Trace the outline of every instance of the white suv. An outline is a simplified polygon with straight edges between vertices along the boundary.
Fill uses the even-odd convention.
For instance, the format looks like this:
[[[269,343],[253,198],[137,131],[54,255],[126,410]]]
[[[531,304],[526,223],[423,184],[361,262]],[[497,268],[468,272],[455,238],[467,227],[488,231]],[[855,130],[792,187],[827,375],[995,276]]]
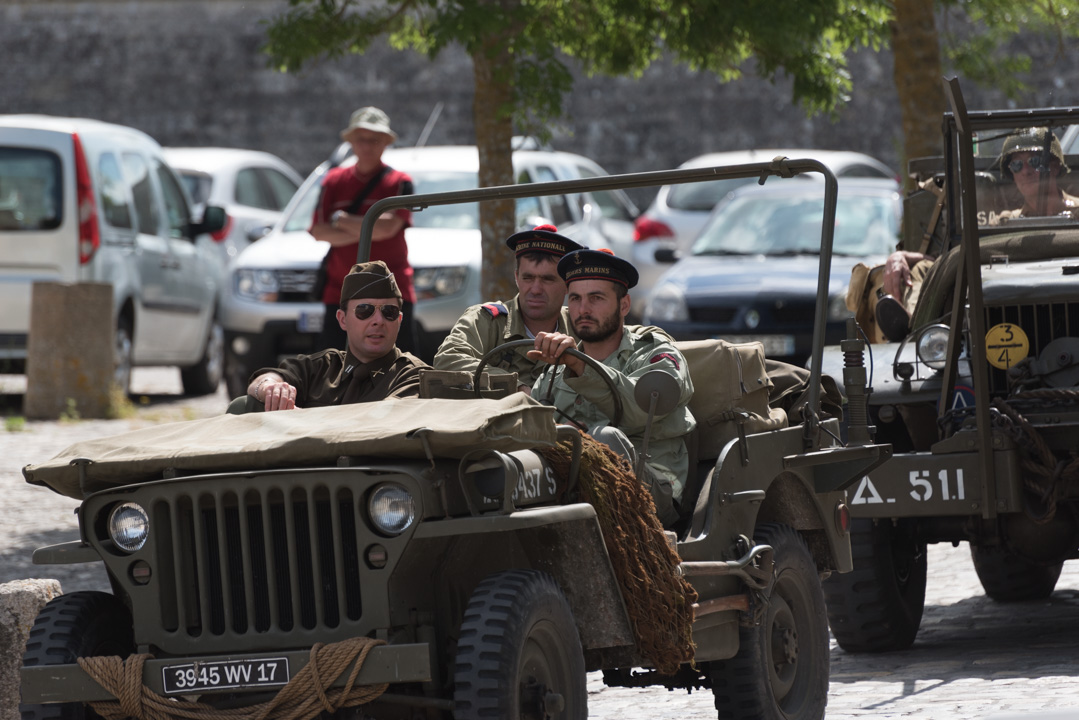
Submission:
[[[0,116],[0,308],[0,364],[6,372],[24,373],[30,320],[31,287],[35,281],[109,283],[113,290],[113,320],[116,330],[116,382],[126,392],[132,365],[179,365],[185,393],[206,395],[217,390],[223,368],[223,333],[214,313],[225,270],[207,234],[223,227],[224,213],[220,208],[206,208],[202,222],[192,223],[187,194],[154,140],[138,130],[94,120],[31,115]]]
[[[285,356],[319,350],[315,345],[323,317],[323,306],[310,297],[317,269],[328,247],[307,232],[319,195],[322,175],[334,165],[352,162],[346,144],[309,176],[286,209],[284,218],[271,232],[242,251],[232,265],[230,287],[222,302],[222,319],[226,337],[226,381],[231,396],[245,394],[249,374],[260,367],[275,365]],[[490,299],[480,296],[481,243],[476,205],[455,205],[430,208],[413,214],[413,226],[405,231],[417,296],[416,311],[418,355],[429,360],[446,334],[468,306]],[[549,221],[569,236],[590,247],[608,247],[621,256],[630,258],[636,208],[622,191],[605,191],[597,193],[528,198],[517,200],[518,227],[525,228]],[[474,145],[388,149],[382,157],[385,163],[412,176],[416,193],[447,192],[477,187],[478,155]],[[541,149],[519,149],[512,155],[517,183],[566,180],[607,174],[601,167],[583,156]]]

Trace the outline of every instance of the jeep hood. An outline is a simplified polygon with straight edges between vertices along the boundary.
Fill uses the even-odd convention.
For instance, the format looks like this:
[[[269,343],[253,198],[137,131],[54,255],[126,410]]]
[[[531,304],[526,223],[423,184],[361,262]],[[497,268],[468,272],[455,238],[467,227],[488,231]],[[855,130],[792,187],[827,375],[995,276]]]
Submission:
[[[554,409],[517,392],[503,399],[391,399],[378,402],[288,411],[247,413],[159,425],[72,445],[48,461],[22,469],[28,483],[47,486],[63,495],[81,500],[93,492],[128,484],[162,479],[166,470],[189,474],[334,465],[339,456],[361,456],[376,463],[378,458],[426,460],[425,444],[437,458],[460,458],[470,451],[481,449],[508,452],[556,444]]]

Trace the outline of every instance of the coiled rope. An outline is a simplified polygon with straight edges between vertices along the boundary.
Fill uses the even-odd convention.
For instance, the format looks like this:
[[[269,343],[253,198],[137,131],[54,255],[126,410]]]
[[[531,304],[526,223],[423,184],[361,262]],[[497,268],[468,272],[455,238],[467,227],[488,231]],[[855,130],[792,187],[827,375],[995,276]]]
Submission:
[[[1053,401],[1074,404],[1079,400],[1079,393],[1073,390],[1059,389],[1042,389],[1021,392],[1011,396],[1007,401],[1000,399],[994,400],[992,405],[1001,415],[999,423],[1023,450],[1022,466],[1027,473],[1024,479],[1024,486],[1033,493],[1045,505],[1046,511],[1040,515],[1029,513],[1033,520],[1041,524],[1049,523],[1054,519],[1059,499],[1066,494],[1068,484],[1079,482],[1079,455],[1074,448],[1069,450],[1070,458],[1060,459],[1037,430],[1013,405],[1029,401]]]
[[[222,710],[205,703],[159,695],[143,685],[143,665],[152,656],[144,654],[132,655],[125,659],[116,656],[77,658],[80,667],[118,700],[89,702],[94,711],[108,720],[131,718],[142,720],[308,720],[323,712],[333,713],[340,709],[361,705],[372,701],[386,691],[388,684],[355,686],[355,680],[372,647],[385,644],[382,640],[360,637],[326,645],[319,642],[312,647],[309,662],[270,701],[247,707]],[[354,660],[355,664],[344,686],[337,688],[330,687]]]

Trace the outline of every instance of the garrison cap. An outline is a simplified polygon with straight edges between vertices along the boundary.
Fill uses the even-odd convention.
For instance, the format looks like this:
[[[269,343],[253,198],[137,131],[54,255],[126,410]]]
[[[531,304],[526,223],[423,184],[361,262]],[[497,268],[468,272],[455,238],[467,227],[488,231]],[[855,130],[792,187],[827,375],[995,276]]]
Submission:
[[[354,265],[343,281],[340,300],[340,306],[344,306],[348,300],[358,298],[395,298],[402,301],[402,294],[397,285],[394,276],[383,261],[379,260]]]
[[[506,240],[506,244],[518,257],[524,254],[536,252],[550,254],[555,259],[561,258],[568,253],[576,250],[583,249],[583,246],[557,232],[557,228],[553,225],[543,224],[532,229],[519,232],[512,235]]]
[[[566,254],[558,263],[557,270],[559,274],[567,284],[577,280],[594,279],[606,280],[618,283],[629,289],[635,286],[639,280],[638,272],[631,263],[614,255],[610,249],[593,250],[583,249]]]

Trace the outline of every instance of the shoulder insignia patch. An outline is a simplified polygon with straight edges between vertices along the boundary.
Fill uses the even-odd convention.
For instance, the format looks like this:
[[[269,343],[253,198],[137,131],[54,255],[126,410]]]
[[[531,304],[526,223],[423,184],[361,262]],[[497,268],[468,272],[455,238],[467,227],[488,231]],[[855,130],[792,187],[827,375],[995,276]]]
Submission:
[[[675,366],[676,370],[680,370],[680,363],[672,353],[664,352],[654,356],[650,359],[650,363],[655,363],[665,359],[670,361]]]
[[[493,317],[497,318],[501,315],[508,315],[508,308],[502,302],[491,302],[482,304],[481,307]]]

